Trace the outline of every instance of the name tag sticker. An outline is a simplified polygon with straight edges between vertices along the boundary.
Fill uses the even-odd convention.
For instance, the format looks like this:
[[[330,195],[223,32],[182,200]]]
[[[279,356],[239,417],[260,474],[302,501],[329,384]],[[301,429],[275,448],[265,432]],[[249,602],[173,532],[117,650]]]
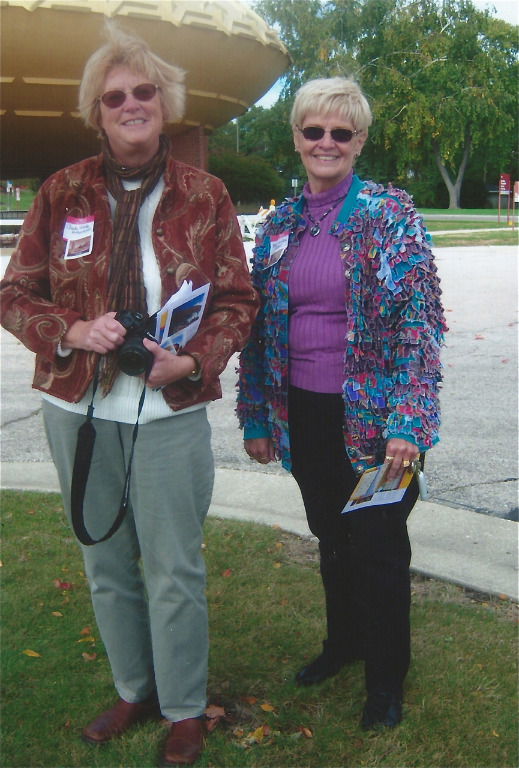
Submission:
[[[270,241],[270,252],[268,261],[264,267],[265,270],[277,263],[281,258],[288,247],[289,237],[289,232],[288,230],[280,234],[271,236]]]
[[[82,218],[68,217],[64,225],[63,237],[66,241],[66,247],[64,255],[64,259],[74,259],[90,255],[93,246],[94,216]]]

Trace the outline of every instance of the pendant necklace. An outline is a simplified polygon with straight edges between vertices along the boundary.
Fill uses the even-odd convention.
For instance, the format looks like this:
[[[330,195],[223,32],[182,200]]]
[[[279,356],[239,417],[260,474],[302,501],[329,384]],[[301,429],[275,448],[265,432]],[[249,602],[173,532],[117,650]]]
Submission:
[[[308,204],[307,202],[306,207],[306,213],[309,219],[313,226],[310,228],[309,232],[312,237],[316,237],[320,233],[321,229],[320,224],[328,215],[346,196],[346,193],[336,200],[334,202],[330,208],[317,220],[313,217],[309,211]]]

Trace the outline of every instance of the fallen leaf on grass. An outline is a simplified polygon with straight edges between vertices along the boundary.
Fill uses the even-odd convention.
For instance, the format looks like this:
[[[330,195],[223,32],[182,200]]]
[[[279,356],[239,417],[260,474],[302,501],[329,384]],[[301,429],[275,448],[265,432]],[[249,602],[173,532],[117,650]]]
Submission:
[[[221,707],[215,705],[211,705],[205,709],[206,722],[206,726],[208,733],[214,730],[222,718],[225,719],[226,715],[225,710]]]
[[[230,576],[232,571],[231,571],[230,567],[222,572],[222,577],[226,578]]]
[[[55,587],[61,590],[70,590],[71,588],[71,583],[62,581],[58,578],[55,578],[53,582]]]
[[[54,617],[61,617],[64,615],[61,612],[57,611],[52,611],[51,614]]]
[[[257,701],[256,697],[252,696],[245,696],[240,698],[242,699],[242,700],[249,704],[253,704]]]
[[[307,727],[299,726],[299,730],[305,738],[309,739],[313,738],[313,734],[311,730]]]
[[[92,634],[91,629],[90,627],[85,627],[80,631],[80,635],[83,636],[90,635]]]
[[[263,704],[261,704],[261,709],[268,712],[273,712],[274,710],[274,706],[267,702]]]
[[[256,743],[260,743],[264,737],[268,737],[270,732],[270,728],[266,725],[262,725],[257,728],[254,732],[249,733],[248,742],[251,744]]]
[[[88,662],[96,660],[97,656],[95,652],[91,654],[86,653],[88,652],[82,652],[82,657],[85,662]]]
[[[40,657],[42,656],[38,653],[34,651],[29,649],[26,649],[22,652],[26,655],[30,657]]]
[[[81,638],[76,642],[80,643],[95,643],[95,639],[93,636],[89,635]]]

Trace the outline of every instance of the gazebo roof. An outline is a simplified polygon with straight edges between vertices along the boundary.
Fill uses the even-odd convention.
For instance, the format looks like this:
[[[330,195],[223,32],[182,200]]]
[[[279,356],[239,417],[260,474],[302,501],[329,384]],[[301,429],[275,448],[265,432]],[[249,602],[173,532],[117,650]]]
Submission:
[[[14,0],[1,0],[2,44],[0,78],[2,85],[1,113],[2,117],[1,170],[3,179],[42,176],[98,151],[99,142],[94,132],[85,128],[77,113],[78,88],[86,60],[103,42],[102,28],[105,16],[116,18],[123,29],[137,32],[161,58],[186,69],[186,109],[182,122],[168,125],[168,134],[178,134],[193,126],[202,126],[208,133],[244,112],[265,93],[290,63],[289,55],[273,30],[246,4],[236,0]]]

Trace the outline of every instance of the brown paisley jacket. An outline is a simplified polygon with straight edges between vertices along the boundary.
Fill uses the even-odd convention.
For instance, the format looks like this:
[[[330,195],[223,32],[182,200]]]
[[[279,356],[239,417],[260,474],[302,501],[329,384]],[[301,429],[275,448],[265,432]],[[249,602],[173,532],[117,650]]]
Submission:
[[[0,323],[36,355],[33,387],[69,402],[78,402],[85,393],[93,376],[97,358],[95,353],[77,350],[64,359],[56,354],[59,341],[77,319],[91,320],[106,312],[106,281],[112,241],[112,220],[103,171],[102,156],[87,159],[58,172],[45,181],[25,219],[18,243],[0,285],[1,301]],[[195,383],[187,379],[169,385],[162,390],[166,401],[174,411],[221,396],[219,377],[232,354],[244,346],[257,310],[257,297],[251,284],[239,228],[231,201],[222,182],[209,174],[176,161],[170,155],[164,174],[165,187],[153,220],[152,239],[161,274],[163,303],[179,288],[184,279],[191,280],[195,289],[210,282],[211,288],[199,332],[184,348],[201,364],[201,379]],[[67,260],[63,258],[66,242],[62,236],[68,217],[83,218],[94,216],[93,251],[89,256]]]

